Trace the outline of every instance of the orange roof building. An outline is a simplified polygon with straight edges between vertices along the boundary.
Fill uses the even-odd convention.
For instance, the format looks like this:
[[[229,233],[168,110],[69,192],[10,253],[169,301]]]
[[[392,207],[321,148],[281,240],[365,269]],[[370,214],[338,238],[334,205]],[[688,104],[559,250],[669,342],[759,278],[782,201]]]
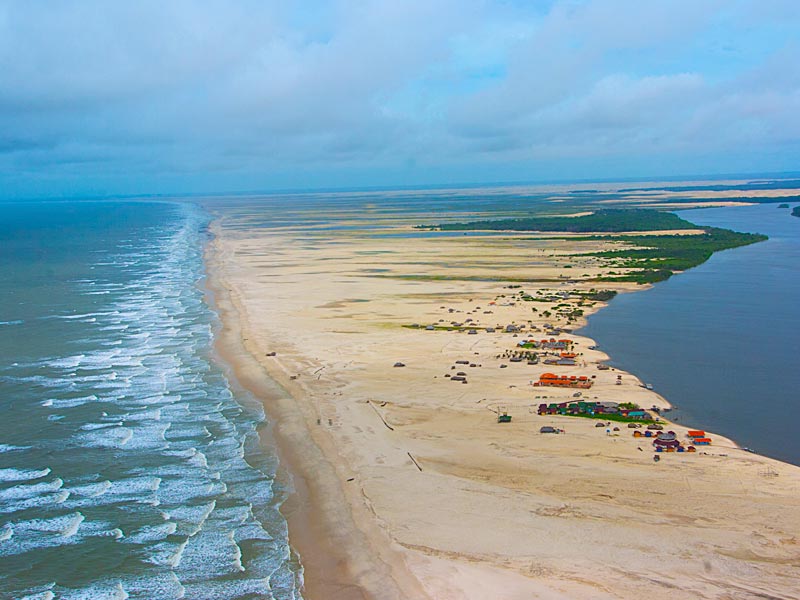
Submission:
[[[575,376],[559,376],[552,373],[545,373],[540,376],[539,381],[534,383],[533,386],[567,387],[587,389],[591,387],[593,382],[588,377],[584,376],[577,377]]]

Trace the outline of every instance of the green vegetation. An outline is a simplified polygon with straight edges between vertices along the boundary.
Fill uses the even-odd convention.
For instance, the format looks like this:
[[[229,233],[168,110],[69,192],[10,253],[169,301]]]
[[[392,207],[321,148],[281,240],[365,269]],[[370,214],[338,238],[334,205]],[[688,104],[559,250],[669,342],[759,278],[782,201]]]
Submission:
[[[800,205],[799,205],[793,208],[791,215],[796,217],[800,217]]]
[[[637,247],[626,249],[592,253],[588,255],[608,259],[615,259],[619,261],[616,266],[639,270],[628,274],[611,277],[600,277],[600,281],[627,281],[639,283],[653,283],[667,279],[675,272],[687,270],[708,260],[714,252],[747,245],[766,240],[767,236],[759,234],[741,233],[719,228],[707,228],[703,234],[691,235],[619,236],[615,239]],[[596,239],[609,239],[599,235]]]
[[[669,279],[675,272],[687,270],[708,260],[714,252],[764,241],[768,237],[760,234],[741,233],[724,229],[698,226],[672,213],[648,209],[601,209],[587,215],[575,217],[555,216],[539,216],[422,226],[416,228],[456,231],[482,230],[540,231],[545,232],[610,233],[691,230],[699,233],[688,235],[594,235],[570,238],[572,242],[600,240],[608,242],[620,241],[631,247],[624,249],[583,254],[580,256],[606,259],[612,267],[629,270],[625,272],[609,271],[607,275],[595,279],[595,281],[653,283]],[[581,294],[582,299],[608,301],[615,293],[608,290]],[[523,302],[552,301],[551,298],[537,298],[529,294],[521,294]],[[791,213],[800,217],[800,206]],[[568,316],[574,319],[581,315],[577,312]]]
[[[437,225],[421,225],[416,227],[422,229],[450,231],[487,230],[535,231],[552,232],[610,232],[702,229],[672,213],[645,209],[601,209],[591,214],[577,217],[551,216],[534,216],[523,218],[477,221],[465,223],[449,223]]]
[[[617,292],[613,290],[591,290],[587,292],[577,291],[570,292],[574,295],[580,296],[582,299],[587,300],[607,302],[614,298],[617,294]]]
[[[608,414],[604,413],[592,414],[585,413],[575,414],[568,414],[562,416],[588,418],[598,420],[621,422],[627,423],[632,422],[646,424],[651,424],[656,422],[653,420],[629,417],[618,414]]]
[[[781,209],[789,208],[789,204],[783,203],[778,205],[778,208]]]

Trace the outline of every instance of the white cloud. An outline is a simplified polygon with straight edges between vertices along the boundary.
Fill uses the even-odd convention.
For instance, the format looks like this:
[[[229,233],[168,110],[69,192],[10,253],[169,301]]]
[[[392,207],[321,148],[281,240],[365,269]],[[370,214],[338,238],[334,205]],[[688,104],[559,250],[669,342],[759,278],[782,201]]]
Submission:
[[[344,172],[396,173],[410,166],[456,179],[479,164],[515,163],[524,178],[526,162],[587,160],[618,156],[620,174],[624,174],[625,156],[652,156],[655,164],[666,153],[717,153],[719,164],[742,143],[772,149],[798,144],[799,48],[787,41],[799,34],[798,16],[781,3],[720,2],[562,1],[534,4],[490,1],[336,2],[191,1],[112,3],[96,0],[32,3],[0,0],[0,182],[21,186],[47,168],[51,179],[92,177],[91,164],[104,174],[126,172],[130,178],[178,175],[188,181],[192,174],[240,173],[243,178],[268,182],[271,173]],[[748,54],[767,58],[733,74],[702,52],[708,47],[734,47],[743,65]]]

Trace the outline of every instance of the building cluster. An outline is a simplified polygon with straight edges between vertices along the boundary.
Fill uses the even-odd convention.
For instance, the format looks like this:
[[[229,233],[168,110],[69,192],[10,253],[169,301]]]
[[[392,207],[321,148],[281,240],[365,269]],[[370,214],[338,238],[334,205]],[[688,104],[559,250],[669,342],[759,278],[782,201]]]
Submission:
[[[569,388],[588,389],[592,387],[593,381],[589,378],[585,376],[567,376],[565,375],[559,376],[552,373],[545,373],[540,376],[539,381],[534,382],[533,385],[539,387],[562,387]]]
[[[621,407],[618,402],[604,401],[566,401],[560,403],[540,404],[538,408],[538,414],[543,415],[556,415],[575,416],[586,415],[590,416],[609,415],[617,415],[626,417],[635,420],[639,420],[648,421],[653,419],[651,414],[639,408]]]

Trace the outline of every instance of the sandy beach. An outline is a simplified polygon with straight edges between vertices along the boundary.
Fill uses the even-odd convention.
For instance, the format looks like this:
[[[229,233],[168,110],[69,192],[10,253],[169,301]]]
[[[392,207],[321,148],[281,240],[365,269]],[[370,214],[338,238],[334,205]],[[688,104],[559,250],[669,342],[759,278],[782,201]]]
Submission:
[[[263,228],[217,208],[207,259],[210,286],[223,323],[218,347],[242,384],[264,401],[282,464],[296,491],[282,509],[289,522],[291,542],[304,563],[305,597],[314,600],[348,598],[407,599],[637,598],[657,592],[696,598],[797,598],[800,578],[800,468],[752,454],[712,432],[713,444],[692,453],[664,453],[656,463],[650,439],[635,438],[624,422],[598,428],[594,419],[537,414],[538,404],[573,400],[576,390],[532,386],[544,372],[590,378],[594,383],[581,398],[669,408],[666,402],[630,373],[597,368],[607,358],[590,339],[566,332],[557,336],[574,341],[575,366],[512,363],[503,354],[523,339],[550,339],[546,324],[574,330],[603,302],[580,303],[583,314],[571,322],[557,313],[577,309],[579,301],[521,302],[519,291],[536,297],[591,289],[599,284],[573,283],[569,274],[598,275],[608,270],[598,259],[579,256],[608,243],[568,236],[534,235],[408,237],[367,234],[357,216],[339,220],[350,229],[333,232],[292,226]],[[641,287],[630,284],[601,285],[624,293]],[[559,435],[538,433],[543,425],[565,430]],[[455,321],[477,332],[443,329]],[[685,442],[687,428],[666,423]],[[498,411],[512,415],[511,423],[497,423]],[[460,372],[467,383],[452,380]]]

